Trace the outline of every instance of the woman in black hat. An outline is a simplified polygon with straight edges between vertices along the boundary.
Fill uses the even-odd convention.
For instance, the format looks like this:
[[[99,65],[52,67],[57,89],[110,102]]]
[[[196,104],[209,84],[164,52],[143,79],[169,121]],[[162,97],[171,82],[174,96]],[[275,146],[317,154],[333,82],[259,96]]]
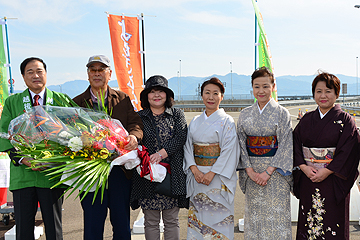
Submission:
[[[168,82],[166,78],[162,76],[156,75],[151,77],[146,81],[145,88],[141,93],[140,97],[142,109],[138,113],[144,123],[144,130],[143,145],[148,148],[150,156],[150,163],[166,163],[170,165],[171,172],[170,177],[170,186],[171,192],[168,196],[158,193],[156,188],[159,184],[140,177],[140,175],[134,170],[133,183],[131,197],[131,206],[133,210],[141,207],[144,213],[145,237],[147,239],[155,240],[160,239],[160,232],[159,225],[161,212],[164,224],[164,235],[165,239],[180,239],[179,222],[178,216],[179,208],[188,207],[188,201],[186,198],[186,176],[183,171],[183,159],[184,155],[183,148],[187,135],[187,126],[184,114],[182,110],[172,107],[174,95],[173,91],[168,88]]]

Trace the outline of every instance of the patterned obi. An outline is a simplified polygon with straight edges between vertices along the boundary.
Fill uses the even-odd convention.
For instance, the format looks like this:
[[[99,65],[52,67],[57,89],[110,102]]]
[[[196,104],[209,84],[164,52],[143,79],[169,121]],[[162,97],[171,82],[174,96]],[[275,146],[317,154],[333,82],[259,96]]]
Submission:
[[[278,148],[278,145],[277,136],[247,136],[247,148],[248,154],[249,156],[264,157],[269,157],[274,156]]]
[[[312,148],[304,147],[303,145],[302,150],[303,150],[304,160],[305,160],[307,165],[310,166],[314,167],[315,169],[319,169],[326,168],[331,161],[333,160],[333,156],[334,156],[336,148],[335,147],[327,148]]]
[[[194,150],[194,155],[195,163],[200,166],[210,166],[214,165],[214,164],[219,156],[220,156],[220,152],[221,150],[218,143],[205,144],[199,143],[195,143],[193,144]]]

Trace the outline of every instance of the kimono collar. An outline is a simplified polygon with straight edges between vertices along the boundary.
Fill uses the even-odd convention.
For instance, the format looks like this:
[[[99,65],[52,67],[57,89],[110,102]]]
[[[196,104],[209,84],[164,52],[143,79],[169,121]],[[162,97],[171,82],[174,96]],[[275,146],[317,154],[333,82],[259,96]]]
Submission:
[[[257,101],[252,105],[253,111],[258,111],[261,116],[262,112],[266,111],[269,112],[267,111],[272,111],[271,109],[277,108],[278,104],[272,97],[264,107],[261,111],[258,105]]]
[[[324,114],[321,112],[319,106],[318,109],[320,116],[321,120],[324,116],[325,118],[325,115],[333,108],[330,109]]]
[[[270,103],[273,98],[270,98],[270,99],[262,109],[261,110],[257,101],[256,104],[258,108],[260,114],[262,114],[262,113],[265,109],[269,103]]]
[[[205,121],[206,120],[210,118],[216,118],[226,115],[226,114],[223,108],[220,108],[209,116],[206,115],[205,110],[203,113]]]

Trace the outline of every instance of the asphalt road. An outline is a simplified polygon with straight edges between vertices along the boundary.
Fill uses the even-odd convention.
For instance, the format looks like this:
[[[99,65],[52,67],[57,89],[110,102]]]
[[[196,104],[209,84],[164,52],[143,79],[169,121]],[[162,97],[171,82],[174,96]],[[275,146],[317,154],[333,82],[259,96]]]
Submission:
[[[65,240],[78,240],[82,239],[83,229],[83,218],[81,206],[79,200],[74,198],[72,195],[63,203],[63,234]],[[244,239],[244,234],[238,230],[238,219],[243,218],[244,214],[244,196],[238,186],[235,199],[235,225],[234,229],[235,235],[235,239]],[[187,217],[187,209],[182,209],[179,214],[180,222],[181,240],[186,239]],[[360,239],[360,227],[357,222],[352,222],[350,228],[350,240]],[[298,122],[296,119],[300,106],[295,106],[293,107],[288,107],[290,113],[292,117],[292,126],[295,127]],[[105,225],[104,239],[112,239],[112,233],[110,221],[108,216]],[[5,226],[0,222],[0,240],[4,239],[4,233],[14,225],[14,220],[11,220],[9,225]],[[140,210],[131,211],[131,227],[138,215]],[[196,113],[186,112],[186,121],[189,123],[193,117],[200,113]],[[39,226],[43,226],[40,212],[37,213],[36,220],[36,224]],[[311,106],[301,106],[302,111],[305,112],[307,108],[309,111],[314,109],[317,107],[313,105]],[[136,234],[131,238],[136,240],[145,239],[144,235],[140,234]],[[230,115],[237,121],[239,113],[237,112],[231,112]],[[297,224],[293,223],[292,232],[293,230],[293,237],[295,240],[296,225]],[[360,117],[355,120],[360,127]],[[45,234],[38,239],[43,240],[46,240]],[[12,198],[11,193],[9,193],[8,200],[9,202]]]

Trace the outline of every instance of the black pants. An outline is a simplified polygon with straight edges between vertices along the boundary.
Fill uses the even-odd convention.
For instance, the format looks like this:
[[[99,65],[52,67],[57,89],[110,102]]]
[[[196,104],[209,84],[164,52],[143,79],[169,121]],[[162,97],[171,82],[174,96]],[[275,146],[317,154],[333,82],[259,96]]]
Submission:
[[[94,204],[92,205],[94,193],[90,191],[81,203],[84,213],[84,240],[96,240],[103,239],[104,225],[109,207],[110,213],[110,221],[113,228],[113,240],[131,240],[130,221],[130,197],[131,181],[126,178],[124,173],[120,166],[114,166],[108,178],[108,189],[105,189],[102,205],[101,202],[101,189],[97,194]]]
[[[45,227],[45,231],[46,239],[57,240],[63,240],[62,229],[62,209],[63,197],[60,198],[65,189],[59,188],[52,189],[46,188],[29,187],[12,191],[13,195],[15,217],[16,229],[16,240],[34,240],[35,217],[38,206],[38,201],[40,204],[41,212]]]

